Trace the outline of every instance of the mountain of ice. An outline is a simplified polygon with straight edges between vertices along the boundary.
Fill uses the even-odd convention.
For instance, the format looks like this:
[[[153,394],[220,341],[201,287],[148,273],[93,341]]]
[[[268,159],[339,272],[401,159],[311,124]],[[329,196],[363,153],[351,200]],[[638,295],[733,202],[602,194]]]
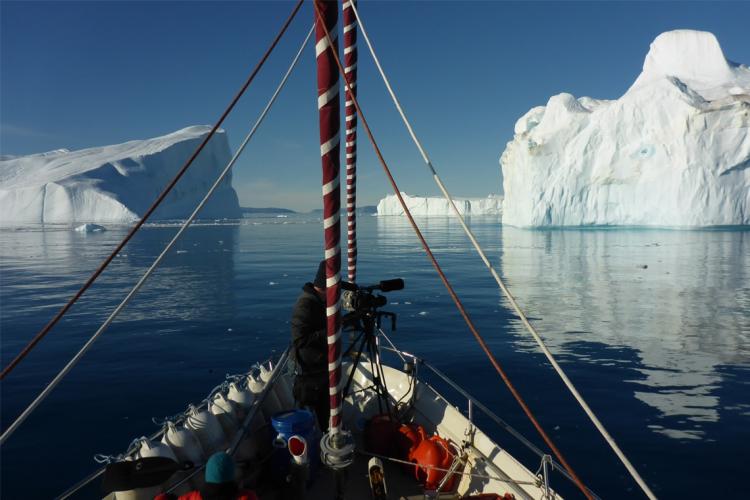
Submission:
[[[407,206],[414,216],[453,216],[453,211],[444,197],[421,197],[411,196],[402,192],[401,194]],[[486,198],[471,199],[463,198],[454,198],[454,203],[461,215],[494,215],[499,216],[502,212],[502,197],[495,195],[490,195]],[[377,215],[403,215],[404,211],[395,195],[389,195],[379,201],[377,208]]]
[[[503,223],[518,226],[625,225],[689,226],[750,225],[750,68],[727,61],[715,36],[707,32],[679,30],[661,34],[652,43],[640,75],[624,96],[611,101],[561,94],[551,97],[546,106],[534,107],[516,122],[514,138],[507,145],[500,159],[504,185]]]
[[[4,157],[0,162],[0,223],[8,224],[25,223],[62,223],[95,222],[125,223],[139,218],[147,209],[210,130],[209,126],[192,126],[161,137],[75,151],[61,150],[20,157]],[[230,159],[230,150],[225,132],[219,130],[152,216],[153,220],[186,218],[205,194],[216,177]],[[231,185],[231,176],[228,176],[201,212],[200,218],[241,218],[237,195]]]

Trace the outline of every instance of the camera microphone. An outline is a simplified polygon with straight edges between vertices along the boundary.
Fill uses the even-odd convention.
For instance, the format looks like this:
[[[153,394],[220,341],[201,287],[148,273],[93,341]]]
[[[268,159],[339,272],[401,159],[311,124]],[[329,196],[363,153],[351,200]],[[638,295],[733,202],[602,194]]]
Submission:
[[[404,283],[403,279],[398,278],[396,279],[392,279],[380,281],[378,288],[383,292],[387,292],[397,290],[402,290],[404,287]]]

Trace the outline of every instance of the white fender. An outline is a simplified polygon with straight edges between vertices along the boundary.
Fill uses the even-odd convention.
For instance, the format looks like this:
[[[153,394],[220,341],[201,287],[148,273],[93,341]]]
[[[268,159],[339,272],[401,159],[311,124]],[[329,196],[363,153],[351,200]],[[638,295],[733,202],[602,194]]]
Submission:
[[[154,442],[142,436],[139,441],[139,447],[137,453],[137,458],[159,457],[163,457],[178,461],[177,457],[171,448],[167,445],[161,442]]]
[[[227,399],[231,401],[235,404],[235,413],[237,420],[241,423],[244,419],[247,413],[254,401],[255,397],[253,392],[247,389],[243,389],[239,383],[232,382],[230,383],[227,395]]]
[[[228,446],[226,437],[216,416],[211,413],[206,409],[199,409],[191,404],[186,415],[185,427],[195,433],[203,449],[208,456],[218,451],[225,450]]]
[[[238,412],[237,405],[234,401],[228,400],[224,394],[219,391],[208,404],[210,412],[216,416],[227,438],[231,441],[239,429],[240,423],[238,420]]]
[[[252,393],[256,395],[260,394],[265,387],[265,383],[260,377],[256,377],[251,373],[246,377],[247,386]]]
[[[205,455],[201,446],[197,438],[192,431],[181,426],[177,426],[172,422],[167,422],[165,431],[161,442],[168,445],[180,462],[191,462],[197,466],[205,462]]]
[[[260,364],[260,378],[264,383],[268,383],[271,378],[273,372],[272,370],[267,368],[264,364]]]

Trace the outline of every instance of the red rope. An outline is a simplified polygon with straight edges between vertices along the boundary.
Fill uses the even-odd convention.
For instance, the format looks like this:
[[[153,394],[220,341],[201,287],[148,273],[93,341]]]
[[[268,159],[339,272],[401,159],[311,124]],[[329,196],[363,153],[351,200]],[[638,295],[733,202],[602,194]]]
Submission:
[[[406,215],[420,242],[432,264],[470,330],[493,366],[496,370],[514,397],[543,439],[570,475],[575,483],[588,499],[593,500],[592,495],[572,468],[554,443],[541,426],[513,384],[504,370],[494,356],[483,338],[479,333],[429,247],[400,193],[398,186],[389,169],[375,140],[370,128],[358,102],[356,96],[352,96],[352,100],[370,141],[389,181]],[[343,76],[344,70],[338,57],[336,57],[336,63],[340,72]],[[330,33],[326,32],[326,36],[330,41]],[[317,12],[317,2],[315,8]]]
[[[302,5],[304,0],[298,0],[296,5],[278,33],[243,85],[229,104],[211,130],[201,143],[154,202],[113,251],[100,265],[77,292],[35,336],[13,360],[0,372],[0,380],[4,379],[31,351],[46,334],[54,327],[70,308],[85,292],[130,240],[152,214],[180,179],[216,132],[249,86],[276,46]]]
[[[341,266],[340,243],[340,133],[339,76],[333,60],[338,58],[337,40],[331,40],[326,34],[336,30],[338,19],[338,6],[335,0],[314,0],[315,11],[322,14],[315,17],[316,35],[316,49],[320,145],[322,168],[323,200],[324,253],[326,265],[327,356],[329,377],[330,429],[333,433],[339,432],[341,425],[341,396],[339,388],[341,376],[340,305],[340,270]]]

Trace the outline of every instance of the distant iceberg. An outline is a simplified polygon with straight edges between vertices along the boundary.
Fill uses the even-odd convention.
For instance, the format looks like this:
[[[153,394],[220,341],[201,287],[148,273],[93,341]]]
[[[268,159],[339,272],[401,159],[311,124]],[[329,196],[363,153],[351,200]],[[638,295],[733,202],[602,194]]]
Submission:
[[[453,216],[453,211],[444,197],[423,197],[411,196],[401,192],[402,196],[411,213],[416,216]],[[502,197],[497,195],[490,195],[485,198],[454,198],[454,203],[461,215],[489,215],[500,216],[502,212]],[[395,195],[389,195],[379,201],[377,208],[377,216],[384,216],[403,215],[404,211]]]
[[[209,126],[192,126],[162,137],[76,151],[59,150],[21,157],[4,157],[0,163],[0,223],[71,223],[94,222],[125,223],[140,218],[209,131]],[[219,130],[154,214],[153,219],[182,219],[187,217],[209,189],[210,185],[230,159],[230,150],[225,132]],[[241,214],[237,196],[228,176],[198,217],[205,218],[240,218]]]
[[[503,223],[518,226],[639,225],[679,226],[750,225],[750,68],[727,61],[715,36],[707,32],[679,30],[661,34],[652,43],[640,75],[627,92],[617,100],[608,101],[562,94],[551,97],[546,106],[534,107],[516,123],[514,137],[500,158],[504,185]]]

